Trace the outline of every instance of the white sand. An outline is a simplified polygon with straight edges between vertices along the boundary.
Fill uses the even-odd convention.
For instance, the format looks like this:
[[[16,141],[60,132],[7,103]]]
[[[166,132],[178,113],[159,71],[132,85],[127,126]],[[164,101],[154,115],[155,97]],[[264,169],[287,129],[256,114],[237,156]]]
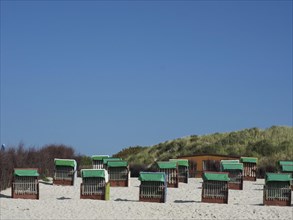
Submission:
[[[78,178],[76,186],[63,186],[47,185],[40,182],[40,200],[34,200],[14,199],[10,198],[11,194],[11,188],[7,189],[1,192],[0,199],[0,219],[258,219],[282,219],[286,220],[293,219],[293,207],[262,206],[263,188],[264,179],[256,182],[244,182],[244,191],[233,190],[229,190],[229,204],[214,204],[201,202],[201,186],[202,180],[198,178],[190,178],[188,184],[180,183],[179,188],[168,188],[167,193],[167,203],[160,203],[138,202],[140,182],[135,178],[131,178],[131,186],[127,188],[122,188],[112,187],[110,190],[110,201],[79,199],[81,178]]]

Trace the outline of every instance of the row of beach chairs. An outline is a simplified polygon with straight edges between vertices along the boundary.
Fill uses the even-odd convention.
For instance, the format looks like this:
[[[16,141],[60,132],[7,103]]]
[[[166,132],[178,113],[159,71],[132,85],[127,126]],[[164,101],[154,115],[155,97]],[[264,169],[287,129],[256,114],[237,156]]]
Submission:
[[[120,186],[129,187],[130,174],[127,162],[119,158],[112,158],[104,156],[93,156],[93,169],[83,169],[80,171],[82,179],[80,190],[80,199],[94,199],[109,200],[110,196],[110,186]],[[167,188],[170,187],[178,188],[179,182],[188,183],[188,160],[172,159],[168,161],[157,162],[158,172],[141,172],[139,178],[141,182],[140,186],[139,197],[139,201],[160,202],[166,202]],[[203,181],[202,186],[202,202],[221,203],[228,203],[228,195],[229,189],[238,190],[243,190],[244,171],[243,164],[238,160],[221,160],[221,172],[204,172],[202,176]],[[293,165],[293,161],[280,161],[280,165],[285,173],[266,173],[265,180],[263,201],[265,205],[291,205],[291,197]],[[14,178],[12,184],[12,198],[18,198],[39,199],[38,173],[37,169],[14,169]],[[74,160],[54,159],[55,171],[53,180],[53,184],[60,185],[73,185],[76,177],[76,163]],[[253,181],[257,180],[254,177]]]

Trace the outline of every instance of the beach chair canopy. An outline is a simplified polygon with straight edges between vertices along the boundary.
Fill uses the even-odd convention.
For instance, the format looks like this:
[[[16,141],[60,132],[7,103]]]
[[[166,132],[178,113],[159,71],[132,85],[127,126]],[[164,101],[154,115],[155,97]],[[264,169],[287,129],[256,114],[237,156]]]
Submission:
[[[99,177],[105,179],[106,182],[108,182],[109,178],[107,170],[103,169],[82,169],[81,172],[81,177],[84,178],[95,178]]]
[[[173,161],[163,161],[161,162],[157,162],[157,164],[160,170],[161,169],[176,169],[177,167],[177,163]]]
[[[103,161],[104,166],[105,165],[110,161],[119,161],[123,159],[119,158],[114,158],[110,157],[108,158],[104,158]]]
[[[94,161],[103,161],[103,159],[108,158],[110,157],[107,155],[94,155],[90,158]]]
[[[279,173],[278,173],[266,173],[265,182],[289,182],[290,185],[291,179],[292,181],[291,174]]]
[[[240,160],[242,163],[257,163],[257,160],[259,159],[252,157],[241,157]]]
[[[279,165],[281,166],[285,165],[289,165],[293,166],[293,161],[279,161]]]
[[[206,181],[228,181],[231,179],[228,177],[228,173],[220,173],[204,172],[202,176],[203,180]]]
[[[56,159],[55,157],[54,162],[55,166],[66,166],[76,168],[76,161],[72,159]]]
[[[189,167],[189,164],[187,159],[170,159],[169,161],[173,162],[177,162],[178,166],[182,166]]]
[[[293,172],[293,165],[282,165],[282,169],[281,167],[282,172]]]
[[[239,163],[239,160],[221,160],[221,164],[226,163]]]
[[[165,173],[163,172],[140,172],[139,179],[139,180],[143,182],[146,181],[162,182],[166,182],[166,180]]]
[[[222,170],[243,170],[243,163],[223,163],[222,166]]]
[[[27,177],[38,177],[39,175],[38,170],[36,169],[15,169],[14,172],[14,176]]]
[[[119,160],[115,160],[117,161],[108,161],[107,166],[110,167],[127,167],[128,165],[129,164],[125,161]]]

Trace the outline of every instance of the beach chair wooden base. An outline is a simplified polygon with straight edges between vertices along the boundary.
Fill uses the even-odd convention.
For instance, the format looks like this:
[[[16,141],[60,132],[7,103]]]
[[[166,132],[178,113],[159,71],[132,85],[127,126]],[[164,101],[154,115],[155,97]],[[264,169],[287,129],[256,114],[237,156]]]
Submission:
[[[224,204],[228,204],[228,198],[207,198],[209,197],[203,198],[203,196],[201,201],[207,203],[217,203]]]
[[[255,177],[249,176],[245,176],[244,175],[243,180],[248,181],[256,181],[257,178]]]
[[[167,183],[167,187],[172,188],[178,188],[179,185],[178,182],[176,183]]]
[[[165,200],[163,195],[161,198],[149,198],[141,197],[140,195],[139,200],[139,201],[143,202],[147,202],[160,203],[165,203]]]
[[[39,200],[39,194],[14,194],[16,193],[12,194],[12,198],[17,199],[26,199]]]
[[[275,199],[276,200],[264,200],[264,205],[273,206],[291,206],[291,200],[287,200],[287,201]]]
[[[74,181],[72,180],[55,180],[54,178],[53,183],[53,185],[59,185],[70,186],[74,185]]]
[[[241,184],[237,183],[228,183],[228,188],[232,190],[243,190],[243,182],[239,183]]]
[[[183,177],[179,177],[179,182],[184,183],[188,183],[188,178]]]
[[[97,195],[80,195],[80,199],[85,199],[100,200],[105,200],[105,195],[101,195],[95,194]]]
[[[109,180],[111,188],[112,187],[128,187],[129,185],[128,183],[130,182],[127,180]]]
[[[12,198],[19,199],[17,198],[22,199],[28,199],[39,200],[39,184],[37,184],[37,194],[31,194],[27,193],[23,194],[18,194],[14,192],[14,189],[12,185],[11,189],[11,192]]]

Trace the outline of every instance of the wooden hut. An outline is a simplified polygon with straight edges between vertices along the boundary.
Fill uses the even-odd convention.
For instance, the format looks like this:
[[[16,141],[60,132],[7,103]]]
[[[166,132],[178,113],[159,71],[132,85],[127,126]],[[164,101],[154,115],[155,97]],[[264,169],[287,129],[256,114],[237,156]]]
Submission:
[[[128,163],[125,161],[119,160],[115,160],[117,161],[108,161],[106,166],[108,171],[109,175],[110,186],[116,187],[117,186],[124,187],[128,187],[130,184],[130,173]]]
[[[229,174],[225,172],[204,172],[202,176],[203,180],[202,187],[202,202],[213,203],[223,203],[228,204],[228,192],[229,190],[228,183],[230,179],[228,176]]]
[[[110,185],[109,181],[108,172],[104,169],[82,169],[81,172],[82,182],[80,186],[80,198],[83,199],[108,200],[109,200],[110,196]]]
[[[230,180],[228,185],[229,187],[229,189],[239,190],[243,190],[243,164],[241,163],[228,163],[222,162],[221,165],[221,170],[224,172],[228,172]]]
[[[220,170],[220,161],[225,159],[234,160],[240,159],[240,156],[232,156],[217,154],[195,154],[197,155],[193,155],[181,156],[177,158],[180,159],[187,159],[189,162],[189,177],[194,177],[201,178],[204,171],[212,171],[219,172]]]
[[[92,168],[95,169],[104,169],[103,159],[108,158],[110,157],[107,155],[94,155],[91,157],[92,161]]]
[[[268,205],[287,206],[291,206],[291,176],[290,174],[274,173],[266,173],[265,182],[263,193],[263,201],[264,205]]]
[[[38,180],[39,174],[37,169],[32,168],[28,168],[24,169],[16,168],[13,173],[12,185],[11,190],[12,194],[12,198],[33,199],[39,199],[39,184]]]
[[[168,161],[173,161],[177,162],[178,172],[178,174],[179,182],[186,183],[188,183],[189,173],[189,169],[188,171],[189,164],[187,159],[171,159]]]
[[[249,181],[256,181],[257,177],[256,178],[257,164],[257,158],[251,157],[241,157],[240,160],[241,163],[243,163],[243,179]]]
[[[171,161],[164,161],[160,162],[157,162],[157,166],[158,172],[164,172],[166,175],[167,187],[178,188],[179,185],[178,172],[177,162]]]
[[[71,159],[59,159],[55,158],[54,161],[55,169],[54,171],[53,184],[60,185],[74,185],[75,181],[75,180],[77,177],[76,168],[77,170],[77,164],[75,160]]]
[[[139,179],[141,182],[139,189],[139,201],[150,202],[164,203],[166,202],[167,188],[166,176],[164,172],[140,172]]]

